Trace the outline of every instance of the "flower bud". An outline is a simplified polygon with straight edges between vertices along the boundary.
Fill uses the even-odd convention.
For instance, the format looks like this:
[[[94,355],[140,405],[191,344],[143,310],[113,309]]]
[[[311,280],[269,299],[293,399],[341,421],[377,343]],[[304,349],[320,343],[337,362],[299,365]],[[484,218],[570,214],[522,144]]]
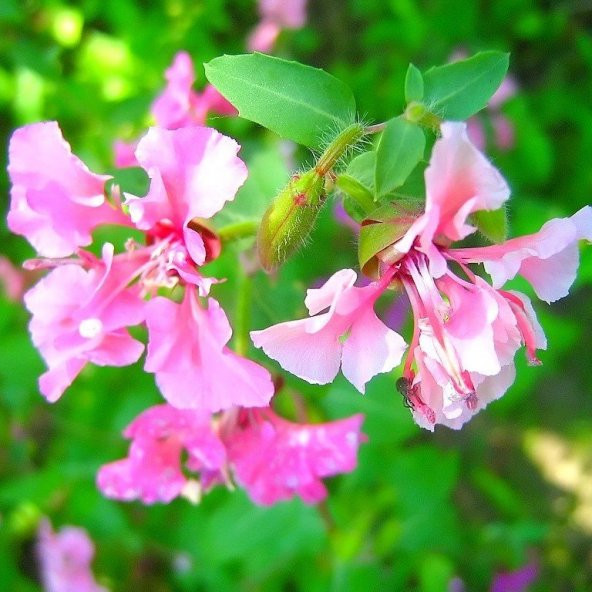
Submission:
[[[257,239],[258,253],[261,264],[265,270],[272,271],[280,265],[304,243],[312,230],[316,217],[325,199],[324,178],[314,168],[302,174],[293,176],[286,186],[282,189],[264,215],[259,228]]]

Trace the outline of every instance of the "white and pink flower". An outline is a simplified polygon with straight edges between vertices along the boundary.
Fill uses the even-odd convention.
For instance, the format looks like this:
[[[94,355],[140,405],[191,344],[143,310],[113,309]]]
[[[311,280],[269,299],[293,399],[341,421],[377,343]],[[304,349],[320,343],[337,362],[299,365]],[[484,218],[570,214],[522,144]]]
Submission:
[[[288,370],[313,384],[332,381],[341,363],[344,374],[362,393],[365,384],[374,374],[394,369],[403,353],[403,340],[379,322],[372,309],[376,297],[391,284],[404,287],[414,314],[414,332],[398,386],[418,423],[431,430],[437,422],[457,429],[491,401],[503,395],[515,379],[514,356],[523,344],[530,364],[539,364],[537,350],[546,348],[546,340],[529,299],[522,293],[499,289],[518,273],[529,281],[540,298],[551,302],[566,295],[577,274],[579,239],[592,240],[592,207],[586,206],[570,218],[551,220],[537,233],[486,247],[456,248],[452,245],[476,231],[469,215],[479,211],[500,209],[511,193],[501,174],[469,140],[464,123],[444,123],[425,174],[426,196],[425,211],[412,222],[405,234],[379,253],[381,280],[363,288],[354,288],[355,275],[350,269],[337,272],[321,290],[310,290],[306,303],[313,318],[286,322],[252,334],[253,342]],[[468,265],[482,262],[494,285],[479,277]]]
[[[366,383],[376,374],[390,371],[400,363],[406,346],[401,336],[380,321],[374,311],[374,303],[387,287],[392,276],[365,287],[354,286],[357,276],[352,269],[337,271],[320,289],[309,289],[305,302],[311,317],[306,319],[284,322],[261,331],[250,332],[253,343],[281,364],[283,368],[313,384],[327,384],[333,380],[341,368],[344,375],[360,392],[364,393]]]

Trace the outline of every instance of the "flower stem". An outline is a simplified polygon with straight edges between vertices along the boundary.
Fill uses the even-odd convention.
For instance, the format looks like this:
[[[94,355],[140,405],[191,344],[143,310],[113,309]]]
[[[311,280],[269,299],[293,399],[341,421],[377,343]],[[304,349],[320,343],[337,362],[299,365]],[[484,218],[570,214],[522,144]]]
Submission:
[[[240,272],[238,280],[236,310],[234,328],[235,337],[234,338],[234,350],[240,355],[246,355],[249,345],[249,333],[251,314],[252,290],[252,279],[250,275],[244,272]]]
[[[259,224],[259,220],[247,220],[234,223],[224,226],[217,231],[218,236],[222,242],[228,242],[256,235]]]

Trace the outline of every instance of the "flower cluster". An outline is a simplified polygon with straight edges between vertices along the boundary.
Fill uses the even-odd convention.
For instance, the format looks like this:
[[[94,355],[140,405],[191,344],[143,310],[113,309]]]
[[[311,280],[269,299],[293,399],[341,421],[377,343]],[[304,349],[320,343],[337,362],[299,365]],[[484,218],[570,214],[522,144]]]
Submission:
[[[159,126],[150,128],[134,147],[133,162],[147,171],[151,184],[144,198],[107,186],[108,176],[93,173],[71,151],[56,122],[35,123],[16,130],[10,140],[8,169],[12,184],[9,229],[27,238],[40,256],[26,263],[29,269],[50,269],[49,273],[23,296],[31,315],[30,334],[49,368],[39,379],[40,391],[49,402],[56,402],[89,362],[101,366],[126,366],[138,361],[146,348],[144,370],[151,373],[168,405],[155,407],[141,414],[125,432],[133,441],[129,459],[103,468],[98,484],[107,495],[124,499],[140,498],[145,502],[168,501],[189,487],[180,468],[181,449],[189,453],[188,470],[200,471],[203,489],[217,482],[230,483],[231,470],[257,503],[269,503],[298,494],[311,503],[326,495],[320,478],[353,469],[360,440],[360,416],[324,425],[296,425],[279,418],[269,407],[275,388],[266,368],[232,351],[227,345],[233,333],[224,310],[210,292],[217,279],[204,276],[200,267],[219,256],[222,246],[210,219],[234,198],[247,176],[246,166],[238,156],[239,144],[213,129],[199,125],[212,104],[192,90],[193,67],[187,54],[179,54],[167,74],[168,86],[152,107]],[[99,226],[116,224],[143,233],[143,241],[129,239],[120,253],[108,242],[92,252],[93,233]],[[130,334],[129,327],[143,324],[147,330],[147,346]]]
[[[437,423],[457,429],[491,401],[503,395],[515,378],[514,356],[523,344],[530,364],[539,364],[536,350],[546,348],[546,341],[528,296],[502,287],[519,273],[530,282],[538,296],[549,303],[565,296],[576,277],[579,239],[592,240],[592,208],[588,205],[571,217],[549,221],[537,233],[485,247],[455,248],[454,244],[477,230],[470,222],[470,216],[478,211],[500,209],[511,193],[501,174],[469,140],[464,123],[443,123],[425,174],[426,198],[424,211],[418,214],[403,211],[390,222],[394,231],[405,230],[377,254],[380,279],[363,288],[355,287],[356,275],[352,270],[339,270],[319,289],[309,290],[305,302],[311,318],[282,323],[251,334],[254,343],[289,371],[314,384],[331,383],[341,366],[344,375],[362,394],[368,380],[377,373],[389,371],[400,363],[406,347],[401,337],[377,319],[373,309],[376,299],[390,287],[406,292],[415,318],[413,335],[397,385],[418,424],[432,431]],[[492,286],[469,265],[481,263],[492,281]]]
[[[197,410],[177,409],[169,405],[159,405],[146,410],[127,427],[124,434],[132,440],[128,457],[102,467],[98,475],[98,485],[106,496],[126,500],[140,499],[145,503],[168,502],[180,495],[197,502],[202,492],[217,484],[232,486],[231,473],[239,485],[243,487],[254,502],[265,506],[298,495],[308,504],[323,500],[327,493],[321,478],[352,471],[356,467],[357,450],[364,437],[359,432],[363,416],[358,415],[342,420],[312,425],[292,423],[280,417],[270,408],[235,409],[222,415],[213,423],[209,414]],[[199,481],[184,474],[188,471],[199,474]],[[182,465],[181,456],[184,451],[187,461]]]

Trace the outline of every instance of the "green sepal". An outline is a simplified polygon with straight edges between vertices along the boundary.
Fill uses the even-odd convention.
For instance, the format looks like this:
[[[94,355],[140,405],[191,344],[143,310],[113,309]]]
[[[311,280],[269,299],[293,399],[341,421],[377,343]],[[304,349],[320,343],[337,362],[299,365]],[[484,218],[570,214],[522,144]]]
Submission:
[[[337,188],[349,198],[347,201],[354,201],[357,205],[357,210],[363,213],[363,217],[375,209],[374,199],[372,193],[362,183],[352,176],[345,173],[338,175],[336,182]]]
[[[388,263],[394,263],[403,256],[399,257],[395,251],[386,253],[385,250],[402,238],[409,228],[422,212],[424,205],[421,200],[398,200],[398,201],[381,206],[362,221],[358,245],[358,257],[360,268],[364,274],[372,278],[378,277],[378,273],[380,261],[388,259]],[[384,256],[379,258],[379,253]]]
[[[507,209],[503,207],[492,211],[485,210],[477,211],[472,214],[472,221],[479,231],[489,240],[494,243],[499,243],[503,242],[507,239],[508,231]]]

